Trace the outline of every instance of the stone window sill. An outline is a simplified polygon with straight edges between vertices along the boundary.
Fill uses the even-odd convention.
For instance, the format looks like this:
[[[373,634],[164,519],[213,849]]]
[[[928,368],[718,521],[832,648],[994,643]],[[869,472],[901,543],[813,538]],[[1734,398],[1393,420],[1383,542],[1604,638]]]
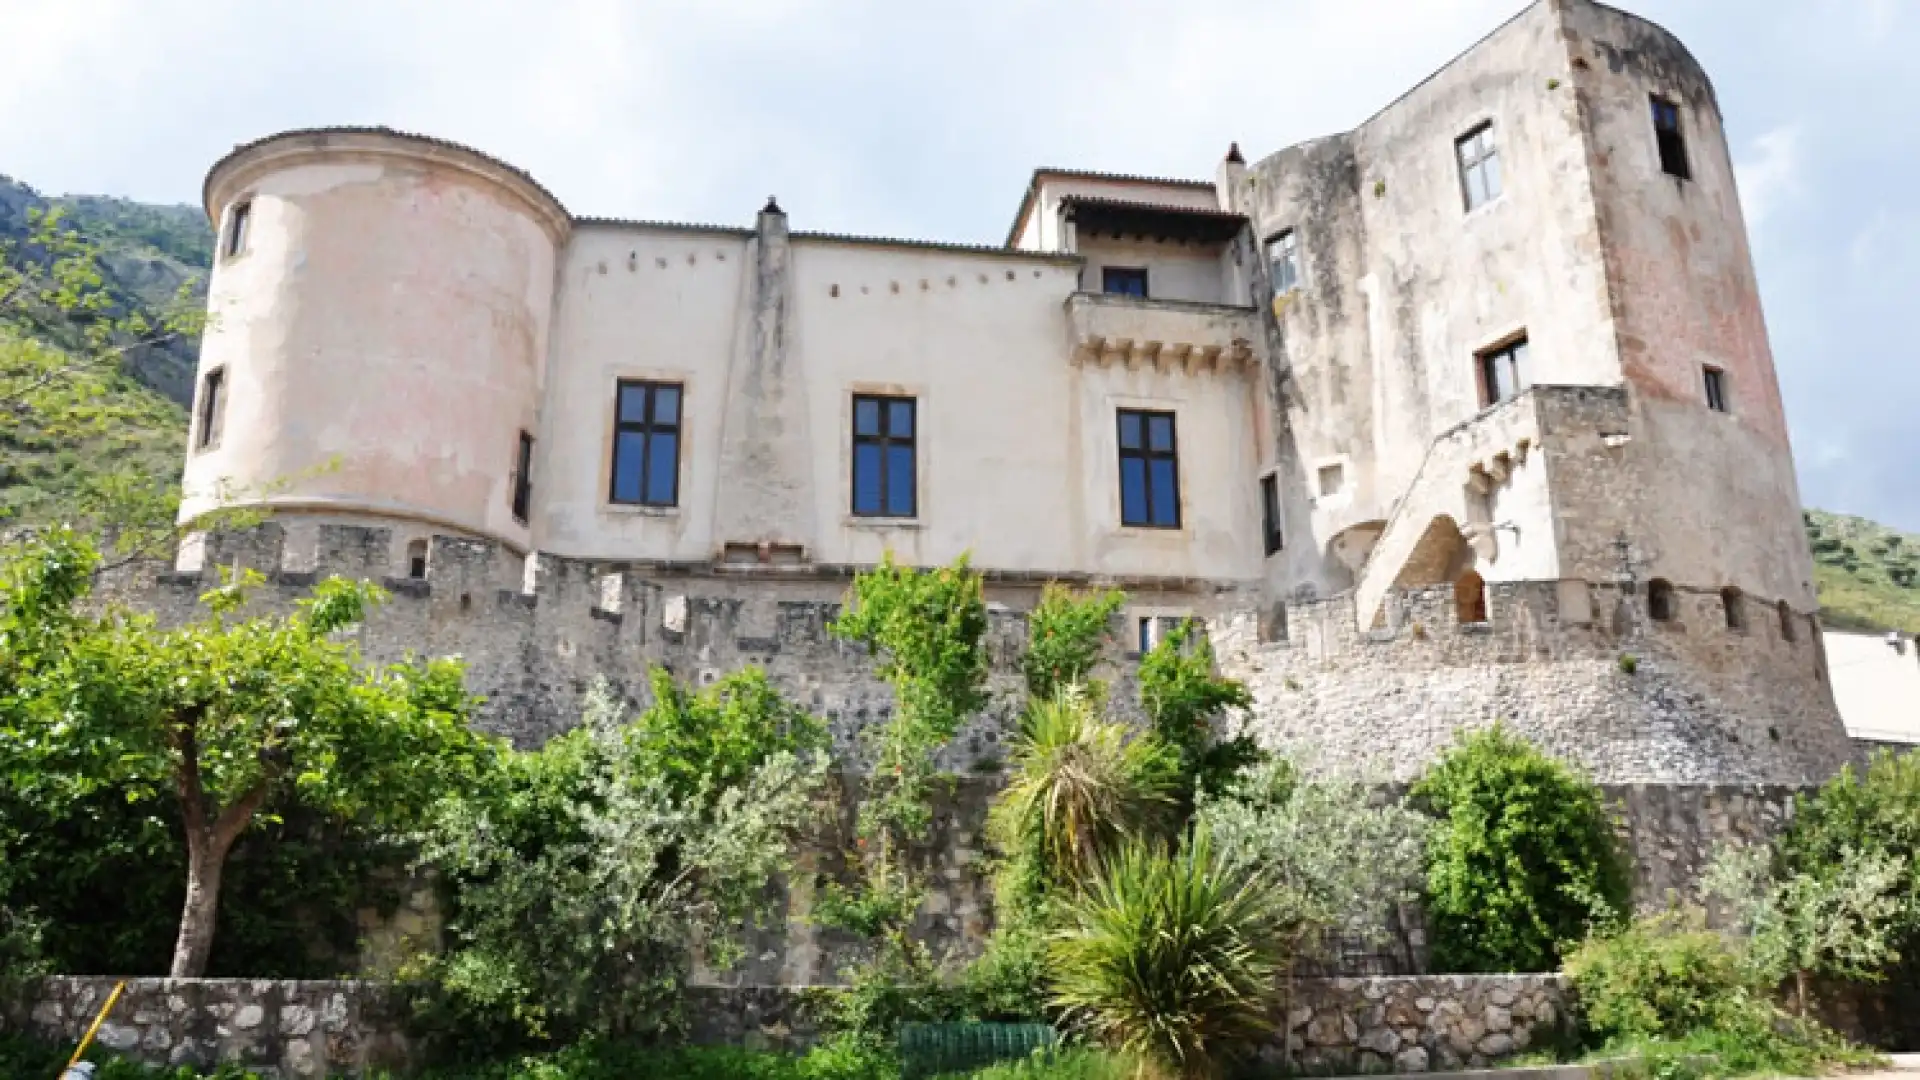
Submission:
[[[850,528],[880,531],[907,530],[919,530],[925,528],[925,524],[916,518],[887,517],[856,515],[848,515],[843,518],[843,526]]]
[[[607,503],[600,508],[603,513],[643,517],[676,518],[681,515],[681,509],[678,505],[669,507],[628,504]]]

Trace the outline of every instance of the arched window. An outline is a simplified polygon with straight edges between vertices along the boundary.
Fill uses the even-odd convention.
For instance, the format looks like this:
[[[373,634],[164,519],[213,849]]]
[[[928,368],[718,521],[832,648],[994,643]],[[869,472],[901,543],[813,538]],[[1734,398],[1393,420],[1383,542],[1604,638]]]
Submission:
[[[413,540],[409,543],[407,552],[408,577],[416,580],[425,579],[427,570],[428,542],[423,538]]]
[[[1489,618],[1485,582],[1477,572],[1470,570],[1456,580],[1454,587],[1458,622],[1463,625],[1487,624]]]
[[[1782,639],[1790,644],[1796,640],[1796,634],[1794,622],[1794,614],[1787,602],[1783,598],[1776,606]]]
[[[1721,590],[1721,596],[1727,628],[1738,631],[1746,628],[1742,593],[1738,588],[1728,587]]]
[[[1670,582],[1663,579],[1653,579],[1648,585],[1648,607],[1650,618],[1657,622],[1671,621],[1675,616],[1674,590]]]

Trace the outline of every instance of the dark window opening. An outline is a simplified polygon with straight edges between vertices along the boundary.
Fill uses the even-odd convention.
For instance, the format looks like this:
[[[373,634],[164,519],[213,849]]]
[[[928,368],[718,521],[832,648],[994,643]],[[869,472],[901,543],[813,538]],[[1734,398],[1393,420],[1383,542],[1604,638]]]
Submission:
[[[1721,596],[1727,629],[1737,630],[1745,630],[1745,616],[1743,598],[1740,590],[1732,587],[1721,589]]]
[[[203,377],[198,423],[197,449],[207,449],[217,445],[222,431],[224,407],[224,369],[215,369]]]
[[[1291,228],[1278,233],[1267,241],[1267,251],[1273,294],[1277,296],[1287,294],[1300,286],[1299,256],[1296,233]]]
[[[1118,412],[1121,501],[1122,525],[1161,528],[1179,528],[1180,520],[1175,418],[1174,413],[1123,409]]]
[[[907,518],[916,517],[916,401],[912,398],[857,395],[853,398],[852,473],[852,511],[855,515]]]
[[[1674,591],[1672,585],[1663,579],[1655,579],[1649,583],[1648,594],[1648,608],[1650,617],[1657,622],[1671,621],[1675,617],[1674,602]]]
[[[1796,636],[1794,621],[1794,615],[1786,600],[1780,600],[1777,605],[1777,610],[1782,640],[1789,643],[1795,642]]]
[[[1271,474],[1260,479],[1263,517],[1264,549],[1266,555],[1270,556],[1284,549],[1283,525],[1277,475]]]
[[[1458,622],[1463,625],[1481,625],[1489,622],[1489,612],[1484,579],[1475,571],[1469,570],[1455,582],[1456,611]]]
[[[1191,647],[1197,634],[1189,619],[1181,616],[1143,616],[1138,619],[1138,651],[1143,655],[1160,646],[1169,636],[1184,625],[1188,626],[1188,632],[1181,644],[1183,652]]]
[[[1652,111],[1661,167],[1666,174],[1685,180],[1691,178],[1678,106],[1673,102],[1655,96],[1652,100]]]
[[[1144,298],[1148,298],[1148,271],[1144,268],[1105,267],[1103,271],[1103,293]]]
[[[1491,406],[1511,399],[1530,386],[1527,374],[1528,341],[1524,336],[1517,340],[1493,350],[1480,354],[1479,361],[1483,406]]]
[[[616,504],[668,507],[677,506],[677,480],[680,439],[682,387],[672,384],[621,380],[618,384],[610,498]]]
[[[511,508],[514,519],[524,524],[529,517],[531,486],[531,457],[533,446],[533,437],[523,430],[519,435],[512,481],[512,495]]]
[[[1487,121],[1456,141],[1456,152],[1467,211],[1474,210],[1495,198],[1501,193],[1502,180],[1498,151],[1494,141],[1492,123]]]
[[[417,580],[423,580],[427,575],[428,544],[425,539],[415,539],[408,544],[408,577]]]
[[[250,202],[240,202],[231,209],[225,247],[225,254],[230,257],[240,254],[245,248],[250,223],[251,207]]]
[[[1708,406],[1715,411],[1726,413],[1730,412],[1724,372],[1717,368],[1707,366],[1704,370],[1704,386]]]

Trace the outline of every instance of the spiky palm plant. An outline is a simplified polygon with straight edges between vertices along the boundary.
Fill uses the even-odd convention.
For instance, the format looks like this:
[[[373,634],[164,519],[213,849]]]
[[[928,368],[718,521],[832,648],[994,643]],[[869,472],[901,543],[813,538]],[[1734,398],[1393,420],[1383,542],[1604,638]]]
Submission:
[[[1068,925],[1050,937],[1049,952],[1053,974],[1053,1001],[1069,1025],[1111,1049],[1140,1056],[1184,1077],[1204,1077],[1256,1046],[1276,1028],[1270,1000],[1291,937],[1285,892],[1246,863],[1217,850],[1205,830],[1196,830],[1178,850],[1135,842],[1121,849],[1068,911]]]
[[[1080,684],[1070,684],[1029,705],[1011,752],[1009,785],[993,809],[991,828],[1003,851],[1034,864],[1028,867],[1037,891],[1082,882],[1097,872],[1103,860],[1126,840],[1155,832],[1166,820],[1176,796],[1177,761],[1169,750],[1149,737],[1136,737],[1124,724],[1103,720],[1096,696]]]

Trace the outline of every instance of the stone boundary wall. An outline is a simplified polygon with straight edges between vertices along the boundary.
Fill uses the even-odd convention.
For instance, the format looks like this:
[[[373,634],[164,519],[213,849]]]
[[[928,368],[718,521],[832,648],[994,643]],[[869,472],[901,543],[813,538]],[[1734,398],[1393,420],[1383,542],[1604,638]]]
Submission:
[[[1439,976],[1297,979],[1275,992],[1274,1007],[1285,1031],[1259,1053],[1262,1066],[1325,1074],[1345,1072],[1413,1072],[1486,1066],[1508,1056],[1553,1041],[1569,1022],[1570,988],[1563,978],[1552,975],[1454,975]],[[755,987],[733,989],[710,987],[696,990],[688,1003],[696,1042],[791,1050],[811,1043],[820,1035],[807,989]]]
[[[403,1027],[408,1012],[394,988],[370,982],[218,979],[132,979],[95,1039],[102,1046],[153,1065],[211,1067],[229,1061],[274,1077],[307,1078],[362,1074],[371,1069],[406,1069],[413,1061],[413,1045]],[[110,977],[54,977],[43,980],[35,1001],[14,1003],[0,1015],[0,1028],[76,1046],[118,981]]]

